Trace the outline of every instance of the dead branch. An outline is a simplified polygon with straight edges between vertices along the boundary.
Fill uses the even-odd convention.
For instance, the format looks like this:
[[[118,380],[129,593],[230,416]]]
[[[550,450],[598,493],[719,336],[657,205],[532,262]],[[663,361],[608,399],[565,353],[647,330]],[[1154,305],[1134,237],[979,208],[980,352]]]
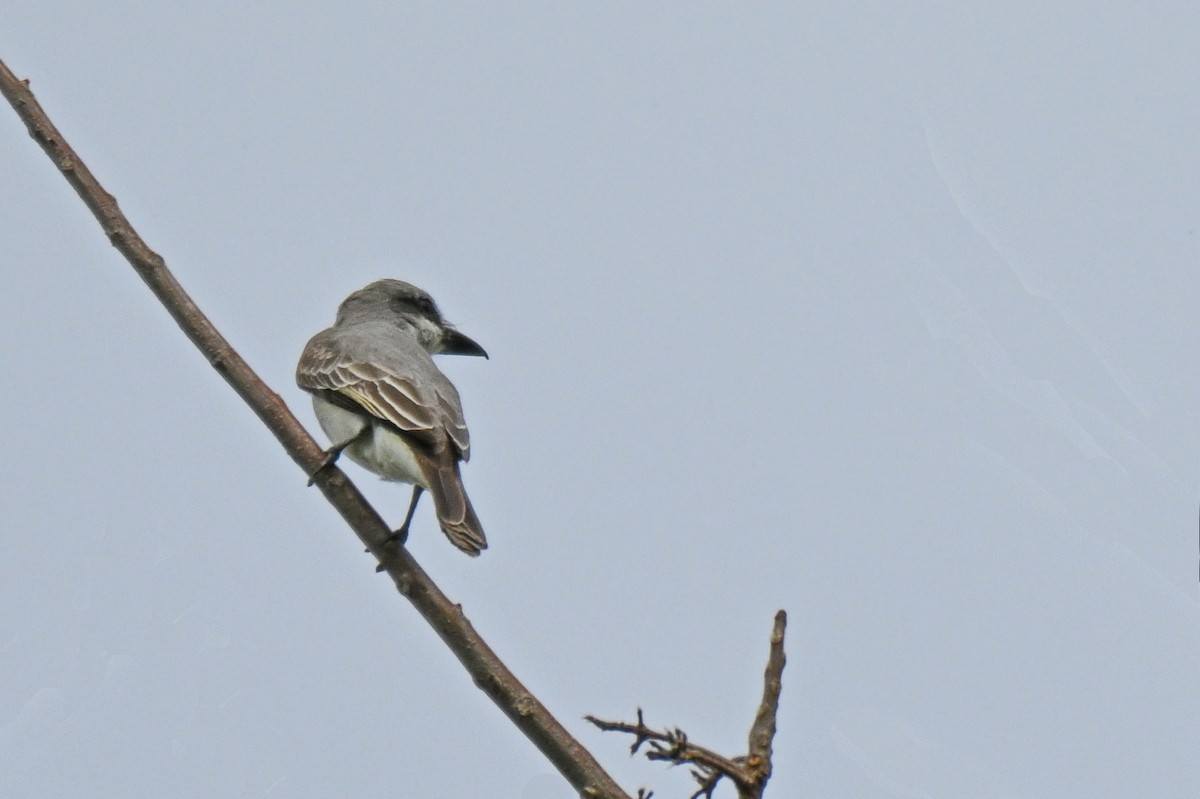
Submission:
[[[590,715],[584,718],[603,731],[621,732],[635,736],[629,752],[636,754],[647,744],[646,757],[650,760],[665,761],[674,765],[687,764],[695,766],[691,773],[701,787],[689,799],[710,798],[721,778],[728,778],[736,787],[740,799],[761,799],[772,772],[772,748],[782,684],[782,673],[786,660],[783,648],[787,614],[781,609],[775,616],[767,665],[765,670],[763,697],[750,730],[747,756],[729,758],[691,742],[685,732],[679,728],[656,730],[645,725],[642,708],[636,710],[636,723],[605,721]]]
[[[328,468],[318,471],[315,484],[391,576],[401,594],[405,596],[460,660],[474,681],[553,764],[582,797],[589,799],[630,799],[594,759],[509,670],[472,627],[459,606],[451,602],[432,581],[406,549],[389,544],[389,528],[340,469]],[[29,89],[28,81],[19,80],[0,60],[0,90],[35,139],[97,219],[113,246],[122,254],[212,366],[227,381],[272,432],[305,475],[314,473],[323,461],[323,451],[278,396],[258,376],[209,321],[169,271],[163,258],[146,244],[120,210],[116,201],[102,186],[48,118]]]
[[[764,685],[763,696],[749,735],[746,765],[755,773],[755,784],[765,785],[772,772],[772,745],[775,734],[778,709],[782,686],[782,673],[786,663],[784,648],[784,637],[787,619],[785,611],[779,610],[775,615],[767,664],[764,673]]]

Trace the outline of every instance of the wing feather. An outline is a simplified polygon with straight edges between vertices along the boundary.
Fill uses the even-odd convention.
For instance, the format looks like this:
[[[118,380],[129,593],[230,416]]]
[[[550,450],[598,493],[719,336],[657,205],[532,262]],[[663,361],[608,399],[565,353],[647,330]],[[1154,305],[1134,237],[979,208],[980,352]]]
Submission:
[[[437,450],[443,442],[450,444],[464,462],[469,456],[469,436],[457,395],[451,384],[426,388],[409,376],[402,375],[375,364],[355,359],[314,341],[306,349],[298,365],[296,377],[300,387],[313,392],[333,392],[350,401],[367,413],[385,421]]]
[[[445,430],[460,453],[461,461],[469,461],[470,447],[469,432],[462,414],[459,400],[456,393],[451,397],[447,397],[440,391],[435,391],[440,412]]]

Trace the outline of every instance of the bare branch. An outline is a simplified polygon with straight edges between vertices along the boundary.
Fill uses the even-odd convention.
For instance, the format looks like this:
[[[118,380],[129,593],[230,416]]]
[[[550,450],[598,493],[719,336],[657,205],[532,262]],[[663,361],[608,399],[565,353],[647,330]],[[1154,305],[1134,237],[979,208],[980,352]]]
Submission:
[[[459,606],[449,601],[407,551],[389,544],[390,530],[347,477],[338,468],[326,468],[317,473],[316,484],[393,579],[397,587],[460,660],[476,684],[542,752],[584,799],[630,799],[592,757],[518,680],[474,630]],[[0,92],[7,99],[30,132],[97,219],[106,234],[213,367],[249,405],[306,475],[314,473],[323,462],[323,451],[288,409],[285,403],[257,375],[209,321],[168,270],[163,258],[143,241],[120,210],[114,197],[105,190],[41,109],[25,81],[19,80],[0,60]]]
[[[656,730],[645,725],[642,708],[636,710],[636,723],[606,721],[589,715],[584,718],[604,732],[611,731],[634,735],[631,756],[649,743],[646,758],[678,764],[688,763],[697,767],[691,772],[701,787],[689,799],[710,798],[719,781],[726,777],[735,785],[740,799],[761,799],[772,772],[772,745],[775,732],[782,673],[786,660],[783,647],[787,613],[781,610],[776,613],[765,674],[763,697],[749,736],[749,755],[742,757],[728,758],[709,749],[692,743],[680,728]]]
[[[638,707],[636,724],[605,721],[590,715],[584,718],[603,731],[614,731],[635,735],[635,741],[631,748],[631,754],[636,754],[644,744],[651,743],[646,755],[648,759],[671,762],[675,764],[692,763],[706,770],[722,772],[732,777],[744,773],[744,768],[738,763],[706,748],[691,743],[685,733],[677,728],[660,731],[654,730],[645,725],[642,710]]]
[[[721,777],[727,777],[740,786],[749,785],[753,775],[736,759],[727,758],[707,748],[691,743],[684,731],[678,728],[658,730],[650,728],[645,724],[642,709],[637,708],[637,723],[606,721],[590,715],[584,718],[604,732],[620,732],[635,736],[630,751],[631,755],[637,754],[643,745],[649,743],[646,759],[669,762],[674,765],[691,764],[697,767],[690,773],[701,786],[691,799],[703,796],[710,797]]]
[[[747,766],[756,772],[755,782],[764,785],[770,777],[772,770],[772,745],[776,730],[776,721],[782,686],[782,674],[786,661],[784,649],[784,640],[787,618],[785,610],[779,610],[775,616],[767,665],[765,669],[763,697],[749,734]]]

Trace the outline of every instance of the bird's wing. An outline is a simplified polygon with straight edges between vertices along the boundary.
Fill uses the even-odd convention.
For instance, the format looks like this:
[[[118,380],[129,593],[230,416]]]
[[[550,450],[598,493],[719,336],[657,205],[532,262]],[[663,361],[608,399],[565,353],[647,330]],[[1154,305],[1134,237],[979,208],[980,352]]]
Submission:
[[[343,401],[348,400],[363,411],[396,427],[434,450],[441,448],[440,444],[447,436],[463,461],[469,458],[469,436],[457,394],[451,384],[424,386],[417,379],[371,363],[367,363],[313,342],[304,352],[297,369],[297,382],[301,388],[318,394],[328,393]]]
[[[444,385],[435,387],[434,392],[437,398],[437,407],[440,414],[442,426],[457,451],[461,460],[465,462],[469,460],[470,452],[470,445],[469,432],[462,412],[460,399],[452,384],[445,380]]]

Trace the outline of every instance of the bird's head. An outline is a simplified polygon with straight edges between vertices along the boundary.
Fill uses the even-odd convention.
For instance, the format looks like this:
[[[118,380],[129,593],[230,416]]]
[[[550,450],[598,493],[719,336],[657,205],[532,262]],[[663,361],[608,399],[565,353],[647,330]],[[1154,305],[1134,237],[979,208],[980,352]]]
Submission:
[[[353,293],[342,302],[337,317],[338,324],[365,319],[391,319],[414,328],[423,345],[432,353],[452,354],[488,357],[486,351],[471,338],[460,332],[444,319],[432,297],[422,289],[403,281],[383,278]]]

